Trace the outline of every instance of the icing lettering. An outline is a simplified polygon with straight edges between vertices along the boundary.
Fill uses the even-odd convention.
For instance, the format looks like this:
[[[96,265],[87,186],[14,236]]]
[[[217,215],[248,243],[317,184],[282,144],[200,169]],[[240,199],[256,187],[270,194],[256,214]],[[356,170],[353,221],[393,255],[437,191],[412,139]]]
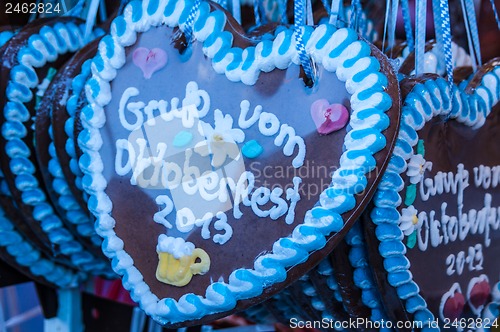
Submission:
[[[484,193],[484,203],[480,209],[471,209],[464,212],[464,193],[471,188],[486,190],[495,188],[499,185],[500,166],[487,166],[481,165],[474,167],[471,173],[462,164],[458,164],[456,173],[450,172],[438,172],[431,178],[425,178],[425,171],[432,170],[432,162],[426,161],[423,166],[424,177],[418,183],[421,200],[425,202],[433,197],[444,193],[456,195],[456,215],[450,215],[449,211],[454,209],[449,206],[450,202],[442,202],[439,211],[420,211],[417,216],[422,225],[417,231],[417,243],[419,250],[424,251],[458,241],[464,241],[470,235],[481,235],[484,241],[471,246],[466,250],[448,256],[445,261],[447,274],[451,276],[455,274],[460,275],[467,271],[479,271],[483,269],[483,248],[491,245],[493,232],[500,230],[500,206],[492,206],[492,193]]]
[[[296,206],[301,197],[299,193],[301,178],[293,175],[292,183],[284,188],[276,187],[271,189],[264,186],[256,186],[255,173],[245,170],[235,175],[231,163],[242,162],[241,155],[226,152],[230,157],[227,162],[214,162],[215,152],[211,149],[221,149],[220,140],[224,138],[217,132],[218,126],[234,134],[234,143],[230,148],[240,148],[237,143],[243,144],[244,138],[243,130],[257,124],[259,133],[266,137],[273,137],[274,146],[281,147],[284,155],[290,157],[295,154],[292,160],[293,169],[297,169],[303,166],[305,157],[305,142],[291,126],[281,123],[275,114],[263,111],[262,105],[254,105],[253,112],[249,117],[251,105],[247,99],[240,102],[240,110],[237,123],[241,129],[232,129],[233,123],[232,117],[220,110],[215,110],[215,121],[218,117],[225,120],[214,126],[199,120],[207,115],[210,109],[210,97],[206,91],[199,89],[197,82],[189,82],[186,86],[184,99],[171,98],[170,102],[162,100],[139,101],[140,91],[134,87],[125,88],[119,103],[119,122],[130,134],[128,139],[122,138],[116,140],[115,173],[121,176],[130,175],[130,184],[144,188],[168,189],[171,193],[158,195],[155,200],[160,210],[154,214],[153,220],[169,229],[175,229],[182,233],[192,232],[194,228],[201,228],[201,237],[222,245],[231,239],[233,232],[226,213],[232,209],[233,218],[241,219],[243,215],[242,207],[248,207],[257,217],[269,217],[272,221],[283,217],[287,224],[294,223]],[[168,122],[176,120],[181,123],[183,132],[190,136],[189,146],[179,154],[179,144],[167,142],[160,139],[156,142],[144,137],[152,127],[163,121]],[[214,202],[211,206],[218,210],[201,212],[185,202],[192,202],[200,198],[204,203]],[[182,156],[181,160],[174,156]]]

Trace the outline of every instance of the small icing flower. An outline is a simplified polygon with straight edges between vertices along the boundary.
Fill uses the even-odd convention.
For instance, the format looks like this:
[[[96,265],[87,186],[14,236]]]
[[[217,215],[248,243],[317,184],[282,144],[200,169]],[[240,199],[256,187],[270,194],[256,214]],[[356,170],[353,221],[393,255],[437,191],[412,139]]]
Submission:
[[[410,178],[410,182],[413,184],[417,184],[418,183],[422,180],[424,172],[424,166],[426,161],[421,154],[413,154],[408,163],[408,168],[406,173],[409,178]]]
[[[245,138],[244,132],[240,129],[232,128],[233,120],[229,114],[223,115],[221,111],[218,108],[214,113],[215,126],[214,128],[209,124],[202,121],[199,122],[199,129],[201,134],[205,136],[206,140],[197,144],[194,148],[196,152],[202,156],[212,155],[212,161],[211,163],[213,167],[219,167],[224,164],[227,156],[233,159],[236,159],[240,153],[240,151],[236,143],[242,143]]]
[[[414,231],[419,229],[422,225],[422,221],[418,219],[418,211],[415,209],[413,205],[412,205],[407,208],[403,208],[402,211],[399,227],[406,237],[407,236],[411,235]]]

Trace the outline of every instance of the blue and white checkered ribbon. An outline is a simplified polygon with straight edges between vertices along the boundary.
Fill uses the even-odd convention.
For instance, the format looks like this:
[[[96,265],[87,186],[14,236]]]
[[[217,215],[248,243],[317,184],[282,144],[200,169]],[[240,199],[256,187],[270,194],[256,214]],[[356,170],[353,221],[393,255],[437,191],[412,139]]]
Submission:
[[[193,6],[190,11],[185,23],[184,33],[185,35],[186,41],[189,45],[192,42],[193,36],[194,20],[198,11],[199,7],[201,3],[201,0],[195,0]]]
[[[411,18],[408,0],[401,0],[401,4],[403,20],[406,37],[406,41],[410,52],[413,52],[415,47],[414,43],[415,43],[413,35]]]
[[[426,24],[427,0],[416,0],[416,21],[416,31],[415,54],[415,74],[420,75],[424,73],[424,60],[426,37]]]
[[[497,8],[496,7],[494,0],[490,0],[490,1],[495,18],[495,19],[497,23],[498,28],[500,31],[500,19]]]
[[[441,25],[440,27],[441,31],[443,47],[445,62],[447,76],[450,86],[453,86],[453,60],[452,51],[451,28],[448,1],[446,0],[440,0],[439,7],[440,10],[439,13]]]
[[[281,23],[286,24],[288,23],[287,11],[287,7],[288,1],[286,0],[282,0],[279,2],[281,7],[280,6],[281,12]]]
[[[308,79],[314,81],[313,68],[309,57],[307,54],[305,46],[303,39],[303,31],[305,16],[305,0],[294,0],[294,29],[296,42],[295,45],[299,58],[301,64],[303,68],[304,72]]]
[[[256,26],[260,26],[261,24],[260,9],[260,0],[253,0],[253,5],[254,17]]]

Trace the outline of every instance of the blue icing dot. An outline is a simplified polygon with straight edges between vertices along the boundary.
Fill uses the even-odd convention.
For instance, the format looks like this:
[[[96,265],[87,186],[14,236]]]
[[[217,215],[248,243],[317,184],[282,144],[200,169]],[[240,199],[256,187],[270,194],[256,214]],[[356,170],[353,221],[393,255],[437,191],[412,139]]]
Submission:
[[[244,156],[250,159],[256,158],[260,155],[262,154],[263,150],[262,146],[255,140],[250,140],[244,144],[242,148],[242,152]]]
[[[178,147],[179,148],[187,145],[192,141],[193,137],[192,133],[191,133],[187,131],[180,131],[175,137],[173,141],[173,143],[174,147]]]

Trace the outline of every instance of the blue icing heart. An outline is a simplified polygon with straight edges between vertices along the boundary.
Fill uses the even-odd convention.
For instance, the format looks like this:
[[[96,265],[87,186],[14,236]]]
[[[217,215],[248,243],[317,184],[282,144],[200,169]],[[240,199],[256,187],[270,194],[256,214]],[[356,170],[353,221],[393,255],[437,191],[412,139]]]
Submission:
[[[180,131],[175,137],[173,141],[173,145],[178,148],[183,147],[187,145],[192,141],[193,137],[192,133],[191,133],[187,131]]]
[[[256,158],[260,155],[261,155],[263,151],[263,147],[255,140],[250,140],[243,145],[242,150],[241,150],[244,156],[250,159]]]

